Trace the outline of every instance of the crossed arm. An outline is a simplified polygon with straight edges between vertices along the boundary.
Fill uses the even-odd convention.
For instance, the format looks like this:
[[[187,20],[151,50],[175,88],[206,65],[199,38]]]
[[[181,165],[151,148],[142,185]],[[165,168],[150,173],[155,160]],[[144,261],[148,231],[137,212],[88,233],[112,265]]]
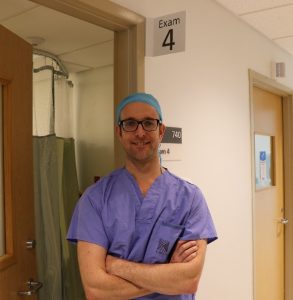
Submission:
[[[136,263],[121,259],[116,258],[108,255],[105,249],[97,245],[85,242],[78,242],[78,256],[81,275],[86,295],[88,300],[109,299],[129,299],[138,297],[156,292],[171,295],[193,293],[196,291],[203,266],[206,249],[206,241],[200,240],[201,241],[178,242],[170,263],[162,264],[152,264]]]

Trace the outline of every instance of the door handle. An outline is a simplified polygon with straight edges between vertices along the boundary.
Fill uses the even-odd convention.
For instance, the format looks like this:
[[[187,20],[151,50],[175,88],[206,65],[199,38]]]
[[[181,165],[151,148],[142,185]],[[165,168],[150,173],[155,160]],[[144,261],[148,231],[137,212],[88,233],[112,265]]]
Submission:
[[[16,293],[20,296],[31,296],[37,293],[39,289],[43,286],[42,282],[34,281],[32,280],[34,279],[29,279],[26,284],[28,286],[28,290],[26,291],[19,291]]]
[[[281,218],[280,223],[284,224],[284,225],[288,224],[289,220],[286,218]]]
[[[24,243],[26,244],[26,248],[29,249],[34,249],[36,245],[36,241],[34,240],[28,240]]]

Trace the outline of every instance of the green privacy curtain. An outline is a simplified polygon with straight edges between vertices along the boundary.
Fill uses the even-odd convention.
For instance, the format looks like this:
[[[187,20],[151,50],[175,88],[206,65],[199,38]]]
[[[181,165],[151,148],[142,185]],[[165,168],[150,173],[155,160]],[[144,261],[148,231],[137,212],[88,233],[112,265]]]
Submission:
[[[70,109],[66,105],[70,104],[68,86],[64,78],[55,78],[51,71],[42,71],[42,74],[34,74],[34,103],[33,108],[34,126],[33,130],[34,156],[34,178],[36,227],[38,276],[38,280],[43,282],[43,287],[39,292],[39,300],[81,300],[85,299],[78,270],[76,247],[66,241],[66,234],[72,213],[79,196],[75,158],[74,138],[70,137],[70,123],[67,117],[60,118],[69,113]],[[59,111],[60,121],[56,127],[56,109],[64,109]],[[57,137],[54,128],[58,128],[62,136]]]

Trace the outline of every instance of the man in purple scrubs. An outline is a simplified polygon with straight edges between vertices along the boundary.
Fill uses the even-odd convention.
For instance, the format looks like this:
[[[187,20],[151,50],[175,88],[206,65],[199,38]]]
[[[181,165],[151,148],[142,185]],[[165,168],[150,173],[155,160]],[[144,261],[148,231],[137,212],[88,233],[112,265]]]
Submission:
[[[79,266],[87,300],[102,299],[194,299],[203,267],[207,244],[217,238],[213,222],[205,200],[199,188],[174,175],[161,166],[158,151],[165,129],[162,119],[162,112],[158,102],[151,94],[135,93],[122,100],[117,109],[117,118],[116,133],[126,153],[125,166],[111,173],[86,190],[76,206],[67,237],[69,241],[77,242]]]

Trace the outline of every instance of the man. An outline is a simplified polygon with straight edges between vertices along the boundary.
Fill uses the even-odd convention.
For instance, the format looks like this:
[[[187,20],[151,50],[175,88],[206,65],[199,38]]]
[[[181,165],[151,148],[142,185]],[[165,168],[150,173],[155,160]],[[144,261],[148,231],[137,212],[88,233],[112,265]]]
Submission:
[[[213,223],[203,195],[197,187],[179,178],[160,165],[158,149],[165,130],[160,105],[152,95],[143,93],[135,93],[122,100],[117,109],[117,118],[116,133],[126,153],[126,159],[124,168],[116,170],[87,189],[76,207],[68,234],[68,239],[77,243],[79,266],[87,300],[111,299],[194,299],[204,263],[206,245],[217,238]]]

